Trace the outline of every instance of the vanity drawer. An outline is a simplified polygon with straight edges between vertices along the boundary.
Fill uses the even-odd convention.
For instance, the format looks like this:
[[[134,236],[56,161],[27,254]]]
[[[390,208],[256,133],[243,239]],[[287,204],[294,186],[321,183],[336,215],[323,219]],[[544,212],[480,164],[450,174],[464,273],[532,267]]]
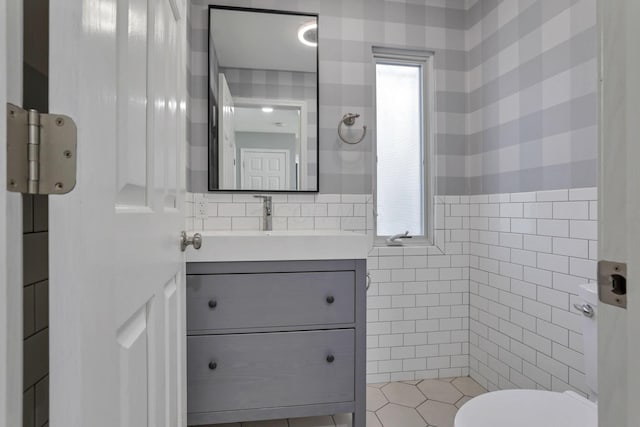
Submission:
[[[285,407],[354,401],[355,338],[353,329],[342,330],[199,336],[187,337],[188,413],[194,413]]]
[[[355,323],[355,271],[327,271],[322,272],[269,273],[243,274],[193,275],[187,276],[187,330],[191,332],[216,330],[342,324]]]

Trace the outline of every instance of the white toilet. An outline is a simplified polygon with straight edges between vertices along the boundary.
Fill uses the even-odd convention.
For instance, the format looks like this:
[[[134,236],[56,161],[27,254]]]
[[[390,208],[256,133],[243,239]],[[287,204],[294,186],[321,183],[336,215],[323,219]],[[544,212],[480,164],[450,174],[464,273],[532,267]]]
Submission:
[[[587,385],[591,392],[589,396],[593,401],[587,399],[571,391],[567,391],[563,393],[537,390],[509,390],[490,392],[474,398],[465,404],[458,412],[455,418],[454,427],[597,427],[597,357],[597,291],[596,284],[585,284],[580,287],[580,296],[585,304],[593,309],[593,317],[584,316],[583,327],[584,354]]]

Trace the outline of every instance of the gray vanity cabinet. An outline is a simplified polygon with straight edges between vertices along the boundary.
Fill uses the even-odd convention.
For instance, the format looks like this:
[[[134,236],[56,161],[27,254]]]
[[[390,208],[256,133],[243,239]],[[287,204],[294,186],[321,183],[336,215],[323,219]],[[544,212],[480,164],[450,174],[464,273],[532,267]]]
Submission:
[[[187,263],[187,408],[189,425],[200,425],[347,413],[354,413],[354,427],[365,427],[366,275],[366,260],[334,260],[330,261],[307,261]]]

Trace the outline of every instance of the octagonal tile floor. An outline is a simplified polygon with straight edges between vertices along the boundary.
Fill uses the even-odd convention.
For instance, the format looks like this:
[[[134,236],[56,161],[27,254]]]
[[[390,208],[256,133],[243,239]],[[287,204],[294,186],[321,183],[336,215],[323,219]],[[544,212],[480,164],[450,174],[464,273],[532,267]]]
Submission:
[[[453,427],[453,421],[458,409],[471,398],[487,391],[470,377],[444,379],[398,382],[382,384],[372,384],[367,386],[367,406],[366,423],[368,427]],[[321,417],[297,418],[296,419],[213,425],[204,427],[351,427],[351,414]]]

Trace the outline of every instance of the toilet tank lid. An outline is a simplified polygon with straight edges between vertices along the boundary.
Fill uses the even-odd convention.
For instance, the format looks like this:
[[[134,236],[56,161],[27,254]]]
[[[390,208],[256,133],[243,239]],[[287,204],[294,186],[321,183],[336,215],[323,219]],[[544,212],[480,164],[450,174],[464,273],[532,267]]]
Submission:
[[[597,283],[587,283],[579,286],[579,294],[582,300],[596,308],[598,304],[598,300]]]

